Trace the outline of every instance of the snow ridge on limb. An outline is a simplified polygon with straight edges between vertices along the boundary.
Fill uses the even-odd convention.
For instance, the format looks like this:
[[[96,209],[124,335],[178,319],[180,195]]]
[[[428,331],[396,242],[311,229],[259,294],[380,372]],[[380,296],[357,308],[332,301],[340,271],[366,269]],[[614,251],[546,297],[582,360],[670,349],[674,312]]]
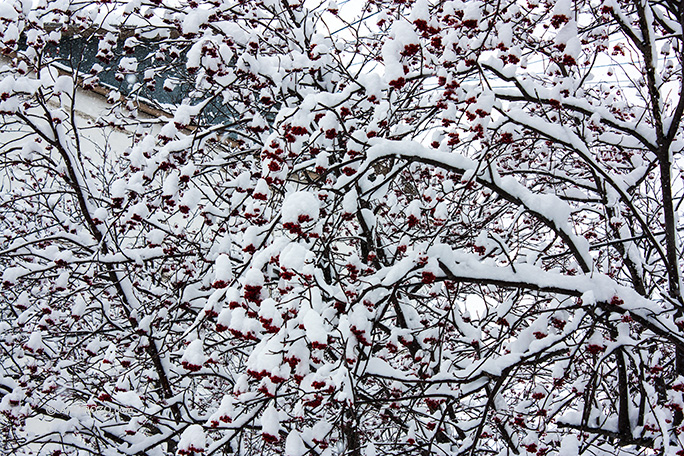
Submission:
[[[575,234],[570,223],[571,210],[568,204],[551,194],[541,195],[531,192],[511,177],[501,178],[496,170],[491,166],[480,166],[475,161],[455,152],[444,152],[428,149],[419,143],[404,141],[375,140],[367,151],[365,161],[360,165],[359,174],[367,172],[377,160],[395,157],[448,169],[459,173],[476,172],[474,179],[482,185],[494,191],[503,198],[524,207],[528,211],[533,214],[554,230],[566,243],[583,271],[587,273],[591,271],[592,259],[589,253],[589,245],[586,240]],[[337,187],[344,190],[354,178],[339,179]]]

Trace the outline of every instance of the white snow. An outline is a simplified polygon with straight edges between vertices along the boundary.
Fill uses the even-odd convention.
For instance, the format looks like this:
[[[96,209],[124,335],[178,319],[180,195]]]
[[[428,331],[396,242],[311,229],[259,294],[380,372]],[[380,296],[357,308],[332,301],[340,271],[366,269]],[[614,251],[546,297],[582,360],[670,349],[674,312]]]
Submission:
[[[183,432],[178,446],[177,455],[190,454],[194,452],[204,452],[206,445],[206,439],[204,430],[202,426],[197,424],[191,424]]]
[[[315,221],[319,218],[320,203],[316,195],[310,192],[304,191],[296,191],[286,195],[281,210],[283,223],[301,223],[299,219],[303,216],[308,217],[308,220]]]

